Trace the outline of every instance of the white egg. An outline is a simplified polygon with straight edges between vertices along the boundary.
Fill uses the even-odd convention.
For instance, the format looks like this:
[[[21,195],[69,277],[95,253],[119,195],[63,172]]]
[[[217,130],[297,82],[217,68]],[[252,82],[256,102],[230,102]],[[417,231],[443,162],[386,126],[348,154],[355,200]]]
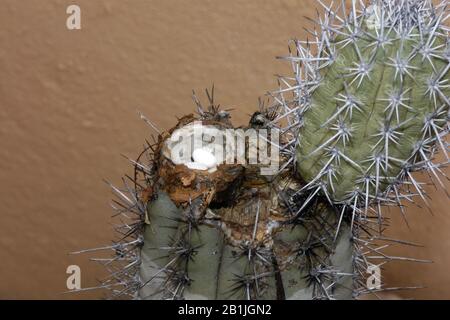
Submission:
[[[208,150],[203,148],[199,148],[199,149],[194,150],[192,154],[192,157],[195,163],[198,163],[204,165],[209,169],[209,168],[213,168],[217,165],[217,161],[216,158],[212,152]]]
[[[194,170],[201,170],[205,171],[208,170],[208,167],[203,164],[196,162],[187,162],[183,164],[186,165],[189,169]]]

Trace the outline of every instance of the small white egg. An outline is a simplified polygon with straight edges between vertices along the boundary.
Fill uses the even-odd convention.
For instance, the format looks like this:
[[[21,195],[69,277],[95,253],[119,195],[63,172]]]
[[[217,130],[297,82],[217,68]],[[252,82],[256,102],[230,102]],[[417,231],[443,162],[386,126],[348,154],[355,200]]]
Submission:
[[[203,148],[199,148],[199,149],[194,150],[192,154],[192,157],[195,163],[198,163],[206,166],[208,169],[213,168],[217,165],[217,161],[216,158],[211,151],[208,150]]]

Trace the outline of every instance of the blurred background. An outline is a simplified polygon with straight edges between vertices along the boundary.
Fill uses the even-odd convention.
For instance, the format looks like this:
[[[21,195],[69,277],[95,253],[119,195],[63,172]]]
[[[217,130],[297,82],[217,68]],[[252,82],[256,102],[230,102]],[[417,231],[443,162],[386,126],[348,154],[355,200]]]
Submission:
[[[89,255],[68,255],[73,251],[108,244],[112,238],[109,202],[111,194],[103,179],[119,184],[122,175],[131,172],[131,167],[120,154],[135,158],[152,132],[140,119],[137,112],[141,111],[162,129],[170,128],[178,117],[195,110],[190,96],[193,88],[203,97],[203,90],[215,84],[217,101],[226,108],[233,108],[233,118],[236,125],[247,123],[248,116],[258,107],[257,98],[277,86],[274,74],[287,74],[290,66],[274,57],[287,54],[287,40],[307,36],[303,28],[311,26],[304,16],[315,16],[315,0],[188,0],[95,0],[0,0],[0,259],[0,299],[62,299],[101,298],[100,291],[66,296],[66,268],[74,263],[81,267],[82,287],[94,286],[105,273],[96,263],[88,261]],[[392,226],[388,231],[389,236],[420,243],[425,246],[419,248],[397,247],[390,250],[391,254],[434,260],[433,264],[394,263],[386,266],[382,274],[390,286],[426,286],[419,290],[397,292],[395,298],[450,299],[450,215],[448,196],[429,187],[432,213],[416,207],[408,209],[409,229],[396,210],[391,210]],[[66,7],[75,3],[81,7],[81,30],[68,30],[66,26]]]

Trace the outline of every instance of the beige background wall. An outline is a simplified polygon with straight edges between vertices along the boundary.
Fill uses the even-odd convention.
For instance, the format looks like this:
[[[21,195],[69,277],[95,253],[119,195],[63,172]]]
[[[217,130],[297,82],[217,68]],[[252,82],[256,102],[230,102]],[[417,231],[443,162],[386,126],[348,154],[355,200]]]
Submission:
[[[119,183],[121,175],[130,171],[130,166],[119,154],[135,157],[151,131],[138,119],[137,110],[141,110],[161,128],[169,128],[175,121],[175,117],[192,111],[191,90],[201,91],[215,82],[218,101],[224,106],[235,108],[233,116],[237,124],[242,124],[257,105],[257,97],[275,87],[274,73],[288,73],[288,66],[273,57],[287,53],[287,40],[294,37],[304,37],[305,15],[313,16],[314,1],[296,0],[191,0],[187,1],[161,0],[76,0],[0,0],[0,282],[0,298],[99,298],[98,293],[69,296],[59,294],[65,290],[66,268],[69,264],[79,264],[82,269],[82,287],[92,286],[103,274],[102,269],[87,260],[87,256],[69,256],[67,252],[108,243],[111,238],[109,200],[111,196],[103,178]],[[427,247],[413,251],[400,250],[396,252],[434,260],[432,265],[399,264],[387,269],[384,274],[392,284],[412,285],[425,284],[429,289],[404,293],[403,297],[434,298],[450,298],[450,234],[449,201],[443,193],[434,193],[433,198],[434,217],[421,209],[410,210],[411,231],[397,217],[391,233],[396,236],[423,243]],[[73,3],[80,5],[82,12],[82,31],[66,30],[66,7]]]

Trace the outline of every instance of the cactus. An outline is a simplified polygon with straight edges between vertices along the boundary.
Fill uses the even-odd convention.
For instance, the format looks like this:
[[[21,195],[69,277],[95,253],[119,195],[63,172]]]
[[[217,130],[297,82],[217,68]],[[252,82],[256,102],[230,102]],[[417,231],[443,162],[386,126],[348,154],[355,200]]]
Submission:
[[[160,132],[147,118],[143,117],[150,126],[158,131],[158,138],[147,146],[137,161],[131,160],[135,168],[134,176],[125,178],[123,189],[110,185],[118,198],[112,205],[126,221],[117,227],[119,239],[110,246],[99,248],[115,251],[112,259],[100,259],[111,273],[97,288],[110,290],[109,298],[160,299],[350,299],[354,296],[354,266],[358,264],[352,233],[348,221],[339,221],[335,208],[319,197],[299,216],[294,213],[305,203],[305,196],[299,192],[302,183],[288,171],[281,174],[261,175],[261,167],[268,164],[250,163],[251,152],[259,153],[262,146],[258,143],[257,149],[250,149],[251,140],[245,141],[247,152],[243,163],[215,163],[215,153],[207,153],[218,144],[227,144],[235,138],[220,140],[217,134],[230,135],[229,129],[233,129],[228,112],[219,110],[214,103],[213,93],[208,92],[209,104],[205,109],[194,95],[198,108],[198,115],[190,114],[179,119],[177,125],[168,131]],[[266,128],[275,115],[264,108],[252,115],[248,129],[258,130]],[[180,149],[181,142],[194,140],[199,137],[201,141],[200,149]],[[200,125],[203,131],[199,136],[192,135]],[[269,151],[275,151],[277,146],[269,146]],[[339,235],[334,233],[341,224]],[[235,135],[244,134],[237,129]],[[210,140],[210,134],[215,134],[215,138]]]
[[[289,174],[266,176],[260,174],[260,164],[223,164],[204,167],[195,150],[208,150],[212,143],[203,143],[200,149],[194,149],[192,158],[187,156],[186,163],[175,158],[172,150],[178,150],[178,130],[183,130],[184,140],[200,124],[217,135],[232,127],[229,114],[218,109],[211,99],[206,112],[197,99],[199,114],[182,117],[174,128],[161,134],[154,148],[156,157],[152,168],[146,168],[144,176],[148,175],[152,194],[144,215],[143,246],[139,253],[141,259],[137,297],[144,299],[304,299],[340,297],[348,299],[352,297],[353,266],[351,234],[349,226],[343,228],[335,240],[334,235],[338,222],[336,214],[328,204],[318,199],[301,218],[291,215],[303,200],[301,195],[295,195],[300,186]],[[249,128],[262,128],[270,115],[257,112],[250,122]]]
[[[342,37],[337,37],[333,43],[337,46],[333,63],[320,70],[321,83],[311,94],[309,110],[305,111],[303,115],[304,125],[300,128],[297,152],[297,165],[300,175],[310,181],[327,183],[327,190],[335,202],[352,201],[356,194],[363,193],[365,198],[375,198],[380,197],[408,172],[415,163],[423,161],[428,165],[431,143],[438,141],[443,145],[439,131],[437,136],[434,130],[446,126],[448,106],[445,101],[448,88],[445,84],[447,80],[448,70],[446,62],[433,56],[428,60],[419,51],[413,51],[421,46],[419,37],[411,34],[418,31],[413,29],[403,38],[387,32],[385,46],[376,46],[371,37],[376,38],[375,32],[368,29],[366,39],[362,38],[355,41],[354,46],[341,44]],[[424,39],[439,48],[445,46],[445,41],[437,35],[433,40]],[[434,166],[429,165],[430,170],[435,170]],[[435,88],[435,83],[442,84]]]
[[[365,260],[372,258],[388,261],[406,259],[399,257],[392,257],[380,252],[373,243],[385,238],[382,232],[388,224],[382,213],[385,206],[398,206],[407,224],[404,202],[414,203],[417,196],[429,207],[423,184],[413,173],[419,171],[427,171],[433,183],[447,191],[441,177],[448,179],[442,169],[449,163],[448,144],[445,139],[449,129],[450,104],[449,95],[450,44],[448,36],[448,28],[444,23],[448,17],[447,0],[435,4],[426,0],[371,0],[367,5],[359,1],[343,1],[336,7],[326,5],[319,1],[325,12],[315,22],[317,28],[309,32],[314,40],[291,42],[290,55],[282,58],[292,65],[293,75],[279,77],[279,89],[271,93],[274,103],[270,109],[277,114],[275,123],[287,142],[284,154],[291,171],[304,184],[299,191],[306,196],[305,204],[295,213],[301,217],[303,208],[318,197],[326,198],[329,205],[339,211],[339,221],[349,221],[355,243],[355,254],[363,252],[362,246],[368,248],[370,253],[363,254]],[[355,273],[363,273],[371,262],[355,267]],[[445,160],[440,162],[433,159],[440,150]],[[426,262],[408,257],[409,261]],[[338,223],[336,236],[342,224]]]
[[[448,30],[443,23],[447,16],[446,0],[435,8],[430,1],[415,0],[411,1],[371,1],[368,7],[351,2],[349,15],[344,2],[339,10],[345,12],[342,19],[333,9],[324,5],[326,13],[318,22],[321,31],[313,31],[314,42],[293,41],[296,54],[285,58],[292,63],[295,73],[294,77],[282,78],[283,84],[294,78],[287,86],[279,91],[284,96],[277,101],[287,101],[286,92],[293,92],[293,99],[285,103],[292,121],[296,121],[296,146],[292,156],[299,174],[307,183],[304,188],[310,190],[318,189],[329,198],[332,203],[345,205],[350,208],[364,208],[365,213],[372,206],[400,204],[414,194],[419,194],[426,203],[422,185],[413,178],[412,172],[427,169],[439,185],[444,186],[440,178],[442,165],[448,164],[447,147],[444,136],[448,131],[449,99],[450,86],[448,80],[450,64]],[[443,164],[432,163],[433,156],[439,148],[447,158]],[[400,187],[407,181],[411,194],[400,195]]]
[[[109,289],[111,298],[162,299],[349,299],[387,289],[386,287],[366,288],[367,269],[392,260],[428,262],[411,258],[389,256],[380,250],[393,244],[415,244],[384,237],[382,231],[388,224],[381,211],[387,205],[399,205],[419,195],[426,202],[425,192],[412,173],[424,169],[441,185],[442,167],[448,163],[446,136],[448,130],[450,85],[448,81],[450,56],[448,28],[443,24],[447,17],[447,0],[435,6],[427,0],[371,0],[367,6],[359,1],[342,2],[337,9],[325,5],[319,0],[326,12],[318,17],[319,30],[310,31],[314,41],[292,41],[291,55],[282,58],[293,64],[294,76],[279,77],[280,89],[269,94],[269,102],[252,115],[247,130],[271,129],[269,145],[246,143],[245,163],[237,161],[235,148],[223,156],[234,161],[222,163],[216,152],[243,133],[232,126],[230,113],[219,109],[214,102],[214,91],[207,92],[208,104],[205,108],[194,94],[197,112],[180,118],[176,126],[167,131],[160,131],[148,118],[142,117],[158,134],[136,161],[130,159],[135,169],[134,176],[124,180],[124,189],[111,186],[118,198],[113,207],[126,221],[116,229],[121,237],[107,248],[116,254],[104,264],[111,273],[98,288]],[[265,148],[280,154],[279,170],[270,175],[260,174],[267,164],[248,161]],[[179,146],[186,141],[201,144],[192,152]],[[444,163],[431,162],[439,149],[445,156]],[[194,134],[199,126],[207,131],[199,137]],[[275,144],[271,138],[279,134],[280,138]]]

